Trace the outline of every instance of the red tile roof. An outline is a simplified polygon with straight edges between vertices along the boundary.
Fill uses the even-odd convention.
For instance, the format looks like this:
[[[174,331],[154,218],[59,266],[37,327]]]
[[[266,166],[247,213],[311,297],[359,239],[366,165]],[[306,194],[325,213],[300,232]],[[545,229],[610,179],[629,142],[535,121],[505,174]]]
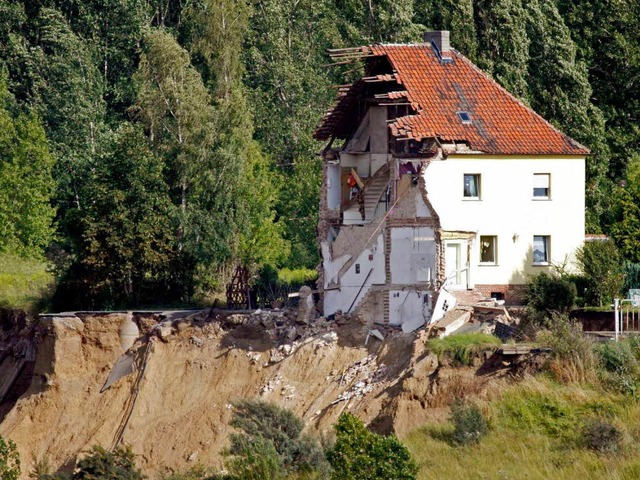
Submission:
[[[373,56],[386,56],[393,69],[393,80],[399,84],[399,88],[394,87],[387,98],[395,98],[400,92],[410,102],[417,106],[417,114],[402,117],[389,124],[393,136],[420,139],[437,137],[442,141],[466,141],[472,149],[493,154],[556,154],[585,155],[589,153],[588,149],[562,133],[496,83],[461,54],[454,50],[449,51],[452,63],[441,63],[430,45],[426,44],[402,45],[383,45],[369,46]],[[341,132],[334,131],[338,123],[344,120],[353,100],[362,90],[363,79],[357,82],[348,90],[344,90],[336,106],[327,115],[315,135],[320,140]],[[468,112],[472,123],[463,123],[457,112]]]

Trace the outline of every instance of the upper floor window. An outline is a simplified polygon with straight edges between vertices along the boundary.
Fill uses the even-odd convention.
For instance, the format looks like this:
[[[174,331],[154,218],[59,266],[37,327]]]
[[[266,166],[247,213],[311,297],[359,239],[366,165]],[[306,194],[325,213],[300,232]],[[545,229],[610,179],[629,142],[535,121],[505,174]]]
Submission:
[[[533,236],[533,265],[548,265],[549,261],[550,236]]]
[[[480,236],[480,264],[497,264],[497,236]]]
[[[546,199],[550,198],[550,174],[546,173],[536,173],[533,177],[533,197],[540,199]]]
[[[463,194],[464,198],[473,199],[480,199],[480,174],[464,174],[463,187]]]

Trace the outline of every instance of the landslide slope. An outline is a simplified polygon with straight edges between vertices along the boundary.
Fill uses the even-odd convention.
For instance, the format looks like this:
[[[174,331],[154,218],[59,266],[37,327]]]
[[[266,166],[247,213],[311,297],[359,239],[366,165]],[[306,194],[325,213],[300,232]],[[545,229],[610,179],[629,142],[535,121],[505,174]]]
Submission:
[[[36,338],[37,352],[29,387],[1,420],[0,434],[16,442],[22,459],[24,479],[37,461],[46,460],[55,468],[71,469],[81,453],[96,444],[109,448],[119,443],[130,444],[143,471],[153,478],[162,473],[183,471],[197,464],[222,466],[221,450],[226,446],[233,400],[248,397],[273,401],[301,416],[310,430],[329,433],[339,414],[347,408],[379,431],[403,435],[429,418],[445,415],[446,407],[457,397],[468,394],[488,396],[512,376],[510,370],[502,367],[484,375],[477,367],[452,368],[424,350],[424,341],[419,335],[388,331],[384,342],[370,337],[365,347],[367,328],[354,319],[341,326],[321,320],[311,325],[299,325],[281,311],[239,315],[220,314],[207,320],[203,312],[170,321],[160,314],[133,315],[141,333],[129,351],[135,357],[137,369],[101,392],[111,369],[124,352],[120,332],[127,313],[58,315],[41,317],[31,335]]]

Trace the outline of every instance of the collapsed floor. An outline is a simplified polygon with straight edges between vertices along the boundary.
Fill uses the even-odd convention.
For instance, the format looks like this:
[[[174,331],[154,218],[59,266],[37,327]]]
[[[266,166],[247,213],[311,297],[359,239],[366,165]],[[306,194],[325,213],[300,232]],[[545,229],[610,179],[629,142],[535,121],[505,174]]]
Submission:
[[[329,435],[339,414],[346,409],[356,414],[377,431],[403,435],[429,419],[446,417],[450,403],[466,395],[489,396],[521,373],[526,362],[507,362],[495,353],[477,359],[475,367],[455,368],[424,349],[426,332],[406,333],[382,329],[383,341],[369,334],[369,329],[355,318],[339,317],[333,323],[321,318],[309,323],[286,311],[258,311],[250,313],[204,312],[168,315],[156,313],[82,313],[41,317],[34,327],[6,332],[0,338],[0,372],[18,372],[13,386],[0,396],[0,434],[15,441],[22,459],[24,479],[37,461],[47,460],[54,468],[72,469],[78,455],[93,445],[112,447],[119,443],[130,444],[144,472],[149,475],[185,470],[197,464],[222,466],[221,452],[229,435],[233,400],[245,397],[256,397],[275,402],[301,416],[310,430]],[[17,369],[16,358],[24,363]]]

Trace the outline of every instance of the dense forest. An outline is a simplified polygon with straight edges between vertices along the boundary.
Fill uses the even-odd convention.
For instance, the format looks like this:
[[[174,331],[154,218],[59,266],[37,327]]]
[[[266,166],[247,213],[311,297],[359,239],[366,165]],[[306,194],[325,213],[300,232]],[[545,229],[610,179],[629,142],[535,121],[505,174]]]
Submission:
[[[361,64],[328,66],[327,49],[381,42],[418,42],[425,30],[449,29],[452,44],[520,99],[593,152],[587,162],[587,232],[612,235],[626,260],[640,263],[640,34],[640,1],[634,0],[183,0],[0,0],[0,253],[46,260],[54,265],[58,284],[53,304],[60,308],[101,308],[186,300],[221,289],[236,264],[247,265],[252,273],[283,268],[314,268],[318,260],[315,233],[322,145],[312,139],[313,130],[336,95],[336,87],[358,76]]]

